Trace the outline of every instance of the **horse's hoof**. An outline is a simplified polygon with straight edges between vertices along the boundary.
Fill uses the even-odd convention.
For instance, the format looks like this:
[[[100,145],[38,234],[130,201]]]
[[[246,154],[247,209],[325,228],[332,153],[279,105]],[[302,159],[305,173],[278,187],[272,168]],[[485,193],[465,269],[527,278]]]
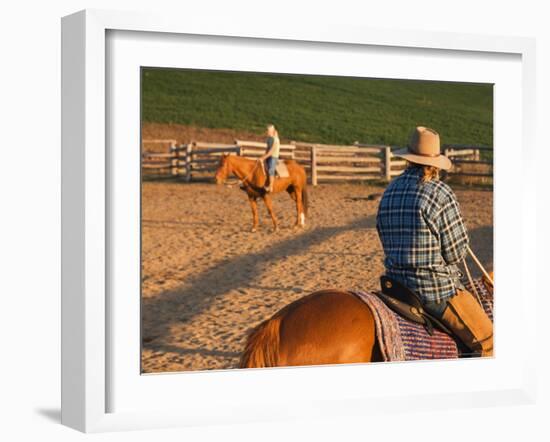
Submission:
[[[273,227],[272,232],[274,233],[278,231],[279,229],[277,226],[275,227]]]
[[[253,228],[249,231],[252,233],[256,233],[257,231],[257,229],[255,228]]]

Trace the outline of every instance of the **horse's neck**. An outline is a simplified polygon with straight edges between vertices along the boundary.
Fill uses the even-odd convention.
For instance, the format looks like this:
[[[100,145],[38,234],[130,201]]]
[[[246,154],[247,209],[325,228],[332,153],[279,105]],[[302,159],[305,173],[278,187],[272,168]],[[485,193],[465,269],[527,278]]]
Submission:
[[[253,174],[254,170],[253,170],[256,163],[255,161],[235,156],[232,160],[232,170],[235,175],[241,180],[245,180],[254,183],[254,178]]]

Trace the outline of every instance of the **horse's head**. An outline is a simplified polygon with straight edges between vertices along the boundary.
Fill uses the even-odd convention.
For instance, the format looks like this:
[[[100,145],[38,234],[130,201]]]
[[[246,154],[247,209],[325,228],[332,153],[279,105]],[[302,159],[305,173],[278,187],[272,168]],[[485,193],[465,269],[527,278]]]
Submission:
[[[229,162],[229,154],[222,154],[220,161],[219,166],[216,172],[215,177],[216,184],[220,185],[224,183],[230,174],[231,172]]]

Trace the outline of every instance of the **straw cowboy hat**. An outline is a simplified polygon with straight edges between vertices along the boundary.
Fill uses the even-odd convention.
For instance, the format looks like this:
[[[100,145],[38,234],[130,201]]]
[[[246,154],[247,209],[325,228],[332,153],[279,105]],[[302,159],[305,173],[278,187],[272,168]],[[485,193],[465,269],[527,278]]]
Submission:
[[[418,126],[413,133],[407,147],[398,151],[394,152],[394,156],[404,158],[410,162],[422,165],[431,166],[444,170],[449,170],[452,166],[450,159],[446,156],[441,154],[440,145],[440,138],[438,133],[434,130],[426,127]]]

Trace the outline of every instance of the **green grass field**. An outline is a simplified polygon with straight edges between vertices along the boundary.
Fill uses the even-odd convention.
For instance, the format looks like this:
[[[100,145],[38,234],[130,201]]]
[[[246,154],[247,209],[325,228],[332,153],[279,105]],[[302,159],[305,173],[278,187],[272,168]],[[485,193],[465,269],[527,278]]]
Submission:
[[[200,71],[146,68],[142,72],[142,117],[144,122],[173,123],[211,128],[229,128],[261,133],[267,123],[273,122],[278,128],[281,138],[322,143],[347,144],[356,141],[403,146],[412,129],[419,124],[432,127],[440,132],[443,143],[471,144],[489,146],[493,145],[493,85],[401,80],[388,80],[357,78]]]

